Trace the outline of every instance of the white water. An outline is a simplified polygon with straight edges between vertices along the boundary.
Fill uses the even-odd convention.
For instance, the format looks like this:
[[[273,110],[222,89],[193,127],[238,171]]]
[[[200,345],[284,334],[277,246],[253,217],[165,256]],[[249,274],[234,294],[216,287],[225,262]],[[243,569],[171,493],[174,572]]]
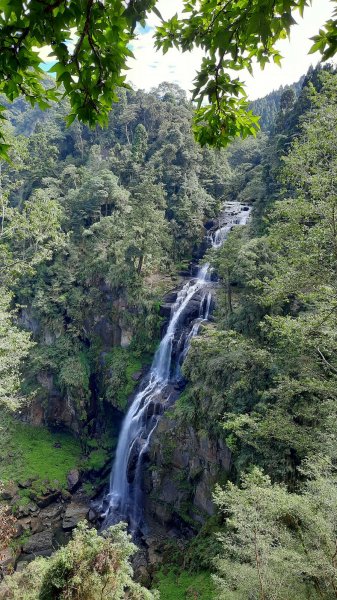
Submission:
[[[149,376],[141,385],[125,417],[119,437],[114,465],[111,472],[109,492],[104,501],[106,508],[104,515],[106,525],[123,520],[128,521],[132,532],[136,532],[142,524],[142,465],[153,433],[161,416],[162,397],[169,384],[176,384],[182,380],[181,367],[193,338],[199,331],[201,323],[209,319],[212,297],[210,290],[210,265],[207,263],[198,269],[197,277],[189,280],[179,292],[171,310],[171,315],[167,330],[159,345],[154,357]],[[191,321],[189,331],[183,328],[181,344],[182,348],[176,359],[174,345],[188,306],[196,295],[201,295],[198,318]],[[219,248],[226,238],[228,233],[234,224],[246,224],[250,211],[242,211],[235,214],[229,223],[219,228],[210,239],[213,248]]]

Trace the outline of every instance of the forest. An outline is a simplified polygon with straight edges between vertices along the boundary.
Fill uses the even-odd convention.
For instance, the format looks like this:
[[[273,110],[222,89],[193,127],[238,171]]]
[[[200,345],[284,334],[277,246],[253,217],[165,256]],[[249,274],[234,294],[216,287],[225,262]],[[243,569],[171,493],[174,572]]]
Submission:
[[[337,598],[336,384],[337,202],[336,197],[337,75],[332,65],[311,69],[299,82],[253,102],[250,108],[261,116],[261,131],[254,137],[233,140],[225,149],[198,145],[191,127],[194,109],[182,88],[165,82],[148,93],[120,88],[106,128],[90,128],[76,119],[65,125],[70,108],[67,97],[44,112],[20,96],[12,102],[2,99],[6,112],[5,133],[9,157],[0,161],[0,434],[0,598],[5,600],[101,600],[105,599],[294,600]],[[155,351],[167,328],[168,311],[189,276],[195,278],[196,263],[212,265],[212,315],[203,321],[183,358],[181,381],[169,390],[174,400],[159,420],[142,463],[145,529],[133,539],[123,522],[103,528],[98,499],[105,495],[124,417],[150,369]],[[251,212],[246,225],[231,225],[221,247],[211,247],[209,237],[225,207],[237,203]],[[43,84],[47,90],[51,80],[47,75]]]

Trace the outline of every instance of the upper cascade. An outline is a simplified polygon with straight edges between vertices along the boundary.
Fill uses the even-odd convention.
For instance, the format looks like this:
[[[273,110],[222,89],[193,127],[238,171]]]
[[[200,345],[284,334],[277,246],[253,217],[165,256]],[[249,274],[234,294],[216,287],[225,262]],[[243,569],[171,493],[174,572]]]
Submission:
[[[111,471],[109,491],[103,502],[103,527],[123,520],[128,522],[132,533],[143,529],[142,490],[142,472],[143,462],[153,433],[162,414],[164,405],[169,405],[172,388],[183,382],[181,366],[187,354],[192,340],[198,333],[201,324],[208,320],[211,308],[212,297],[211,290],[211,267],[208,262],[199,267],[196,277],[189,279],[178,293],[172,308],[168,326],[155,354],[149,374],[141,381],[138,392],[135,396],[124,419],[119,437],[114,464]],[[233,226],[246,224],[250,213],[249,207],[236,203],[228,203],[219,219],[218,228],[207,237],[212,248],[220,248]],[[188,306],[197,299],[198,303],[198,318],[188,318]],[[187,324],[184,323],[184,318],[187,313]]]

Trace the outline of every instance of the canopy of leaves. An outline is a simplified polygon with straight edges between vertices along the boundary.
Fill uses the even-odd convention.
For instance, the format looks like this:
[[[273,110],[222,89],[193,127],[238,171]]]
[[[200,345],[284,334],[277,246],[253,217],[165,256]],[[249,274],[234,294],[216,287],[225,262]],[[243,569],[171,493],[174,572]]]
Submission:
[[[218,574],[215,578],[219,600],[248,598],[259,600],[268,599],[279,600],[317,598],[334,599],[336,594],[337,568],[335,559],[337,514],[336,509],[337,491],[335,471],[326,459],[320,457],[314,464],[306,464],[305,473],[309,480],[302,486],[301,493],[288,493],[284,486],[274,484],[257,467],[243,477],[240,487],[229,483],[223,491],[219,486],[215,493],[215,501],[226,518],[226,532],[219,537],[223,547],[223,557],[217,559]]]
[[[151,94],[120,91],[120,102],[110,114],[108,128],[94,132],[76,121],[67,129],[62,117],[67,107],[65,101],[46,115],[33,111],[19,98],[8,113],[14,133],[22,129],[29,138],[19,136],[11,151],[12,163],[1,163],[0,218],[0,252],[2,263],[0,278],[3,289],[14,292],[13,300],[20,305],[18,315],[21,325],[34,332],[35,344],[26,363],[25,392],[38,391],[38,398],[47,404],[51,389],[41,386],[41,379],[52,381],[53,390],[68,401],[79,419],[84,423],[93,393],[91,374],[97,373],[100,398],[122,409],[135,384],[132,374],[147,363],[160,332],[158,302],[167,276],[179,261],[190,260],[203,234],[203,223],[215,214],[224,194],[230,171],[224,150],[202,149],[195,143],[190,128],[192,111],[183,91],[174,85],[163,84]],[[110,359],[111,348],[121,345],[124,330],[132,341],[132,347],[124,351],[122,360],[117,353]],[[7,304],[6,333],[11,326],[14,335],[13,317]],[[16,357],[18,366],[20,346],[16,343]],[[29,334],[21,331],[22,340]]]
[[[304,90],[295,106],[281,109],[283,116],[288,119],[299,110],[304,96],[310,100],[300,118],[300,124],[294,126],[293,141],[278,159],[278,177],[283,189],[279,188],[277,199],[266,195],[271,161],[275,159],[269,149],[278,144],[279,135],[275,134],[269,142],[264,170],[260,171],[258,165],[250,170],[250,179],[255,172],[262,184],[250,230],[237,228],[230,234],[222,249],[212,258],[222,282],[219,298],[218,321],[193,343],[185,365],[185,372],[191,383],[189,390],[178,403],[176,411],[182,418],[192,419],[200,427],[207,419],[209,431],[216,429],[215,422],[222,418],[227,444],[231,447],[235,465],[238,471],[253,461],[263,466],[272,477],[294,486],[295,468],[308,454],[312,455],[323,446],[330,447],[334,436],[333,422],[336,417],[336,304],[336,229],[335,225],[336,201],[335,179],[336,135],[336,75],[324,71],[319,74],[319,90],[310,83]],[[263,226],[263,235],[255,235]]]

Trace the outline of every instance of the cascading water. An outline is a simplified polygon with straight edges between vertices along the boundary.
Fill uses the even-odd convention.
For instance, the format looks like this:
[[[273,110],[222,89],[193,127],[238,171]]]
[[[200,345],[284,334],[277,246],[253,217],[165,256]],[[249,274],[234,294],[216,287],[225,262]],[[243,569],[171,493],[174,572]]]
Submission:
[[[168,394],[165,403],[169,403],[170,387],[182,381],[181,366],[186,356],[192,340],[199,330],[202,322],[208,320],[212,298],[210,287],[210,266],[208,263],[199,268],[196,278],[189,280],[179,292],[171,310],[171,314],[167,329],[155,354],[149,375],[141,382],[140,387],[125,417],[119,437],[114,465],[111,472],[109,492],[103,502],[104,510],[103,514],[104,520],[103,527],[124,520],[129,522],[131,532],[136,533],[142,526],[142,466],[152,436],[163,410],[163,397]],[[213,248],[219,248],[234,224],[246,224],[249,214],[247,207],[239,207],[242,209],[236,212],[225,225],[219,227],[209,239]],[[197,296],[199,303],[199,315],[188,323],[189,327],[184,326],[177,345],[176,339],[189,305]]]

